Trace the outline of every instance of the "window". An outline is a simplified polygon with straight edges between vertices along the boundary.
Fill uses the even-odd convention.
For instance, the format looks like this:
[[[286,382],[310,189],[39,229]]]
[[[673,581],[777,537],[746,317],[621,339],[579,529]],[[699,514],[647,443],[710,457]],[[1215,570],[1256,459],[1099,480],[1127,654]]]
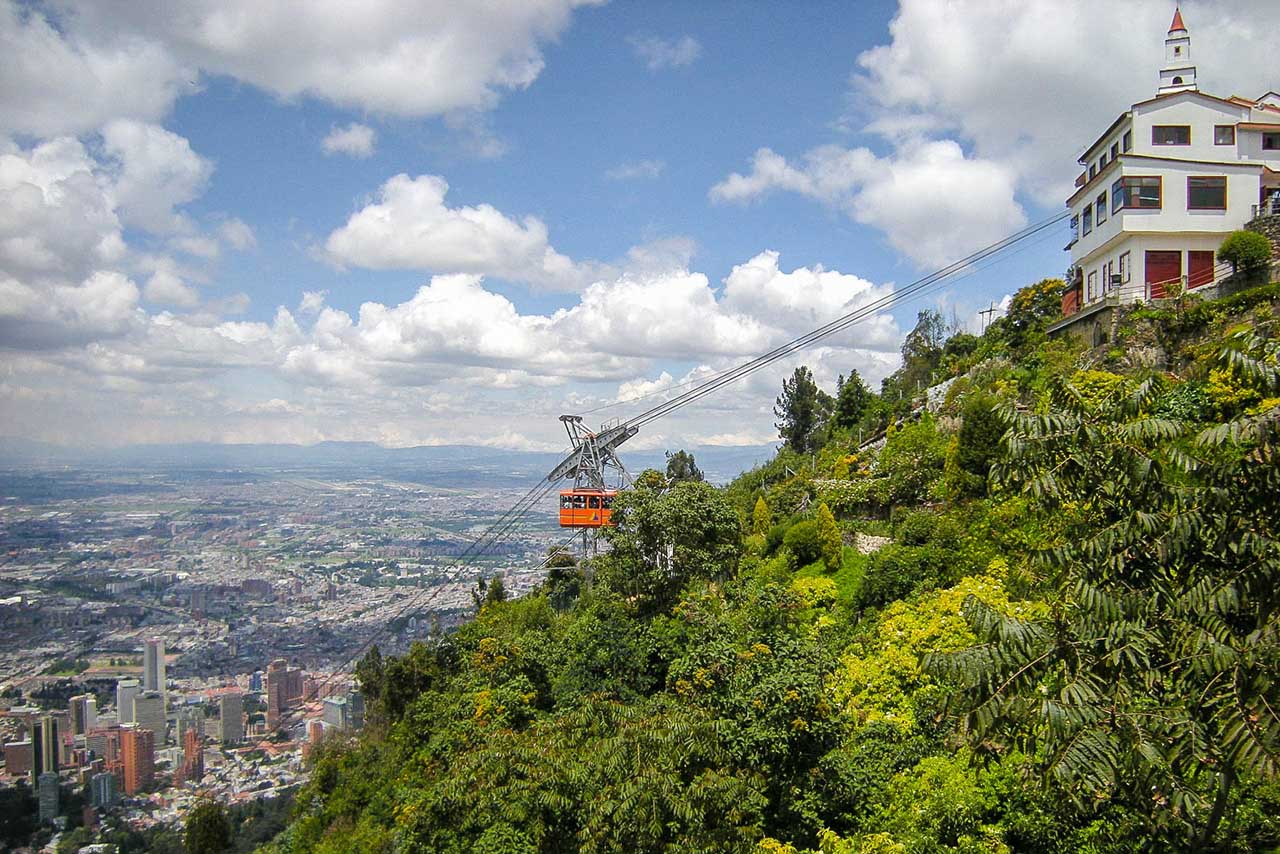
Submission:
[[[1117,179],[1112,185],[1111,189],[1112,199],[1112,213],[1116,212],[1123,207],[1124,192],[1123,191],[1123,179]]]
[[[1113,161],[1117,159],[1119,155],[1119,143],[1112,143],[1110,150],[1110,159]]]
[[[1086,205],[1082,213],[1083,234],[1087,235],[1091,233],[1093,224],[1092,215],[1092,206]]]
[[[1225,210],[1227,206],[1227,179],[1223,177],[1193,177],[1187,178],[1187,206],[1189,210]]]
[[[1214,131],[1214,145],[1234,145],[1236,141],[1236,129],[1234,125],[1216,125]]]
[[[589,496],[588,499],[588,509],[599,509],[600,505],[600,500],[598,496]]]
[[[1074,243],[1078,241],[1080,234],[1080,219],[1078,215],[1071,218],[1070,223],[1071,243]]]
[[[1091,271],[1088,275],[1087,281],[1086,300],[1091,302],[1097,297],[1097,285],[1098,271]]]
[[[1128,152],[1132,150],[1132,131],[1126,131],[1122,138],[1122,147],[1124,152]]]
[[[1109,161],[1106,153],[1104,152],[1101,156],[1099,160],[1098,166],[1099,172],[1103,170]]]
[[[1097,164],[1091,164],[1089,168],[1089,179],[1092,180],[1096,176],[1097,172]]]
[[[1189,145],[1191,141],[1191,130],[1189,125],[1154,125],[1152,129],[1152,145]]]
[[[1096,213],[1095,214],[1095,221],[1099,226],[1107,220],[1107,210],[1106,193],[1104,192],[1097,197],[1095,204]]]
[[[1121,178],[1122,187],[1123,207],[1128,208],[1151,209],[1160,209],[1162,205],[1162,179],[1157,176],[1139,176]]]
[[[1120,254],[1118,259],[1119,265],[1119,275],[1121,283],[1127,283],[1130,279],[1130,253],[1127,251]]]
[[[1280,132],[1264,132],[1262,135],[1262,150],[1280,150]]]

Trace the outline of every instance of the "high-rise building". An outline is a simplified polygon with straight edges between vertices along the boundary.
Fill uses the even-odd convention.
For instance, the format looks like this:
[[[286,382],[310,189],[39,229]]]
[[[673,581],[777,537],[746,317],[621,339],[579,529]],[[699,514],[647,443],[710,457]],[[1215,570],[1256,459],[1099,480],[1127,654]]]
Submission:
[[[349,701],[344,697],[330,697],[323,700],[322,708],[322,720],[326,726],[339,730],[350,730],[352,727]]]
[[[121,738],[123,767],[124,791],[130,795],[134,795],[150,787],[154,778],[154,733],[135,724],[123,729]]]
[[[183,738],[183,759],[176,775],[176,782],[179,786],[187,782],[197,782],[202,779],[204,774],[203,753],[203,735],[193,727],[188,727],[185,731]]]
[[[219,725],[219,740],[224,744],[235,744],[241,742],[244,738],[243,703],[243,695],[239,693],[228,693],[220,696],[219,701],[220,720]]]
[[[46,772],[39,775],[38,780],[38,798],[39,820],[42,823],[52,822],[59,814],[59,805],[60,783],[59,775],[55,772]]]
[[[31,773],[34,765],[34,753],[33,742],[28,739],[4,744],[4,753],[6,770],[9,775],[16,777]]]
[[[149,691],[157,691],[163,694],[166,689],[166,677],[165,644],[163,638],[153,637],[145,639],[143,662],[143,689]]]
[[[92,753],[95,759],[104,761],[108,768],[113,767],[120,762],[120,735],[121,729],[117,723],[112,725],[91,730],[86,737],[86,746]]]
[[[90,780],[91,804],[95,807],[104,809],[112,806],[118,801],[118,786],[116,774],[111,772],[101,772],[93,775]]]
[[[264,677],[263,671],[259,670],[250,675],[250,691],[257,693],[263,691]]]
[[[61,749],[57,719],[52,715],[47,714],[32,723],[33,760],[32,773],[38,778],[40,774],[49,772],[56,773],[60,763]]]
[[[181,709],[177,716],[177,743],[183,744],[186,732],[193,729],[203,737],[205,726],[205,718],[204,707],[200,706],[189,706]]]
[[[70,731],[72,735],[85,735],[96,726],[96,698],[91,694],[82,694],[70,698],[69,705],[69,711],[71,724]]]
[[[289,668],[285,659],[276,659],[271,662],[266,673],[267,713],[267,724],[270,729],[278,725],[290,703],[302,697],[303,674],[301,668]]]
[[[362,692],[358,690],[352,690],[349,695],[350,710],[352,727],[357,730],[361,730],[364,726],[365,714],[365,705]]]
[[[134,721],[137,725],[154,733],[156,745],[164,745],[167,732],[167,726],[165,702],[164,695],[156,691],[145,691],[134,697]]]
[[[117,682],[116,693],[117,714],[118,722],[122,724],[135,722],[133,700],[142,690],[139,681],[135,679],[122,679]]]

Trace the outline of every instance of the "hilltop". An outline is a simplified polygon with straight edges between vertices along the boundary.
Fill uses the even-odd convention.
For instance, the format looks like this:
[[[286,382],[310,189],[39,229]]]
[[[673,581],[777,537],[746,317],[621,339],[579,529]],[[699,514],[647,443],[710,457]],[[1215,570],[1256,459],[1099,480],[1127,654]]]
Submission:
[[[1251,289],[1212,303],[1187,298],[1121,311],[1111,340],[1097,348],[1044,332],[1057,315],[1063,283],[1047,279],[1018,292],[1007,315],[978,336],[950,330],[927,311],[903,345],[903,367],[874,392],[853,373],[827,393],[801,368],[785,385],[779,407],[785,445],[774,458],[722,488],[648,471],[616,502],[610,552],[584,564],[558,554],[540,593],[509,602],[498,584],[478,596],[475,620],[393,659],[372,652],[358,667],[372,722],[359,741],[325,741],[286,831],[264,852],[417,851],[552,852],[564,851],[997,852],[1261,851],[1280,844],[1279,752],[1280,570],[1277,445],[1280,438],[1280,284]]]

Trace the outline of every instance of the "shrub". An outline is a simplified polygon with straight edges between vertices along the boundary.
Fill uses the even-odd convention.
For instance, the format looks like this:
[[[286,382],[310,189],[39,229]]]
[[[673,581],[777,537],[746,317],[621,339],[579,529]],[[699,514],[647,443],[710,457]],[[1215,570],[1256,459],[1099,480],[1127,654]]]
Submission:
[[[864,575],[859,599],[862,606],[876,607],[884,605],[907,596],[924,575],[920,548],[892,544],[882,548],[872,556]]]
[[[787,530],[782,542],[794,558],[795,566],[804,566],[817,561],[822,558],[822,547],[819,536],[818,525],[815,521],[805,520],[793,525]]]
[[[1217,261],[1232,263],[1234,272],[1256,272],[1266,267],[1270,261],[1272,249],[1270,242],[1265,236],[1254,232],[1239,230],[1228,235],[1219,248],[1217,254]]]
[[[815,518],[817,539],[819,543],[822,559],[828,570],[834,572],[840,569],[843,559],[843,540],[840,530],[830,509],[825,503],[819,503]]]
[[[897,540],[904,545],[919,546],[929,542],[933,535],[938,519],[936,514],[925,511],[916,511],[905,514],[898,525]]]
[[[917,503],[924,500],[929,495],[929,486],[942,474],[947,442],[938,432],[931,420],[926,420],[905,426],[890,437],[878,457],[878,468],[886,477],[884,500],[888,504]]]

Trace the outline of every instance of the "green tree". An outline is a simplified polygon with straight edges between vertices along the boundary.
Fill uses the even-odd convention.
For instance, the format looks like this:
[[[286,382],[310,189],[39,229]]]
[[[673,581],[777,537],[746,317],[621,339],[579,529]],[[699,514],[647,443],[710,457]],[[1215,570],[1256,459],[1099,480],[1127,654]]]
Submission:
[[[841,532],[831,511],[825,502],[820,502],[815,513],[816,532],[822,560],[829,571],[834,572],[841,568],[843,561],[843,542]]]
[[[817,524],[814,520],[803,520],[788,527],[783,538],[783,544],[790,554],[794,567],[799,568],[815,562],[822,558],[822,546],[819,540]]]
[[[796,368],[791,378],[784,380],[782,394],[777,398],[774,413],[780,420],[775,425],[779,431],[779,435],[791,448],[799,453],[808,453],[815,450],[818,432],[830,412],[832,402],[830,396],[818,388],[809,369],[803,366]]]
[[[956,469],[952,491],[961,494],[981,495],[985,493],[987,477],[993,463],[1000,455],[1002,438],[1005,428],[1004,422],[996,411],[998,401],[989,395],[977,392],[967,398],[962,409],[962,422],[955,441],[953,456],[947,463],[954,463]]]
[[[1089,399],[1066,382],[1053,389],[1048,415],[1005,412],[1011,424],[1008,461],[997,465],[992,478],[1025,491],[1044,515],[1066,530],[1038,556],[1038,566],[1054,586],[1052,614],[1048,619],[1021,621],[997,614],[977,600],[965,601],[965,613],[983,645],[929,660],[930,671],[960,684],[967,731],[977,751],[1016,748],[1043,759],[1047,777],[1080,802],[1101,796],[1120,800],[1147,820],[1146,834],[1180,850],[1218,850],[1234,787],[1244,780],[1274,775],[1280,755],[1280,714],[1276,662],[1280,660],[1280,462],[1280,409],[1195,431],[1191,424],[1147,414],[1162,389],[1153,379],[1126,396]],[[1267,395],[1280,391],[1276,343],[1237,338],[1223,356],[1224,365]]]
[[[890,377],[885,380],[884,388],[894,398],[901,396],[903,400],[910,400],[918,390],[931,384],[933,373],[940,363],[943,344],[946,339],[947,326],[942,314],[935,310],[926,310],[919,311],[916,324],[905,338],[901,348],[902,366]]]
[[[355,674],[359,687],[368,704],[376,703],[382,697],[384,684],[384,662],[379,648],[375,643],[357,663]]]
[[[185,843],[188,854],[219,854],[228,850],[231,846],[231,831],[225,808],[220,804],[212,801],[204,800],[196,804],[188,814],[185,831]]]
[[[666,476],[671,483],[688,480],[697,481],[705,480],[704,474],[697,466],[693,455],[682,449],[673,454],[667,451],[666,456],[667,463]]]
[[[620,493],[613,504],[612,525],[604,532],[613,549],[601,559],[598,577],[608,588],[635,600],[642,610],[650,613],[669,609],[684,586],[693,578],[725,578],[735,572],[742,545],[739,517],[722,493],[705,482],[683,481],[664,491],[638,486]]]
[[[766,535],[772,525],[772,515],[769,507],[763,495],[757,497],[753,510],[752,519],[752,534],[762,536]]]
[[[1061,316],[1062,307],[1061,301],[1067,285],[1062,279],[1047,278],[1017,290],[1011,300],[1006,314],[992,323],[985,336],[995,340],[1003,340],[1013,351],[1022,352],[1044,339],[1044,331],[1048,324]]]
[[[500,575],[495,575],[490,581],[485,595],[484,604],[487,605],[506,601],[507,595],[504,584]]]
[[[847,379],[843,375],[839,378],[832,422],[838,428],[846,430],[856,428],[861,422],[871,401],[872,393],[864,383],[857,370],[853,369]]]
[[[1271,260],[1272,252],[1271,243],[1264,235],[1246,230],[1237,230],[1228,235],[1218,249],[1216,258],[1220,262],[1228,262],[1232,264],[1233,272],[1255,273],[1264,269]]]
[[[571,606],[581,594],[585,581],[584,573],[571,553],[562,547],[553,547],[549,552],[547,563],[547,575],[544,585],[550,603],[558,610],[563,610]]]

